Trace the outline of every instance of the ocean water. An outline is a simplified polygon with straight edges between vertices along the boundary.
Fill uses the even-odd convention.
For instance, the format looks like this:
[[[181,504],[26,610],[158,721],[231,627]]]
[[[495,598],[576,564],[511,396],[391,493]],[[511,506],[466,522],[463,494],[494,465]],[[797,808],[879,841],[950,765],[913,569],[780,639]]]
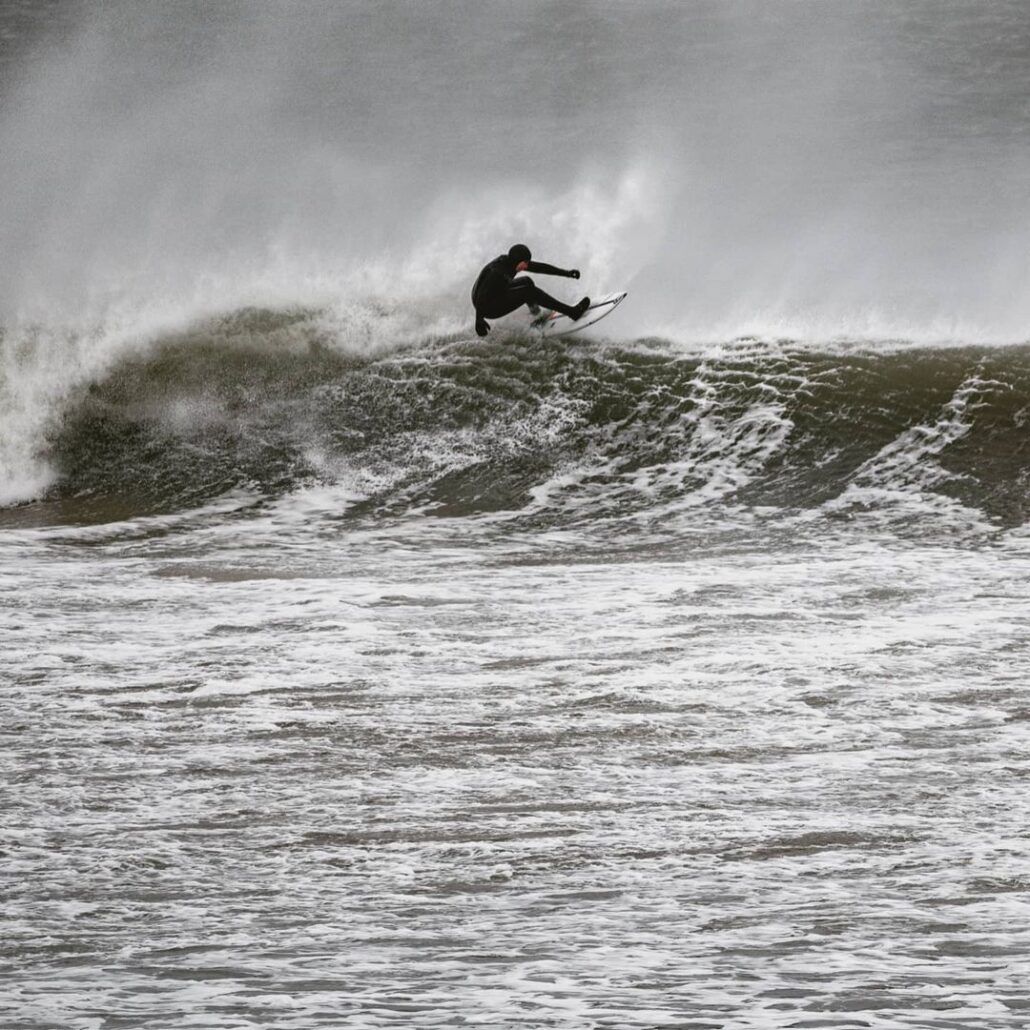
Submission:
[[[0,1027],[27,1030],[452,1027],[543,1028],[1018,1028],[1030,1020],[1030,530],[1030,13],[1015,0],[724,2],[19,2],[0,0],[0,907]],[[630,290],[618,313],[579,337],[542,340],[514,316],[477,339],[467,292],[481,264],[516,241],[584,276],[546,284],[562,296]]]

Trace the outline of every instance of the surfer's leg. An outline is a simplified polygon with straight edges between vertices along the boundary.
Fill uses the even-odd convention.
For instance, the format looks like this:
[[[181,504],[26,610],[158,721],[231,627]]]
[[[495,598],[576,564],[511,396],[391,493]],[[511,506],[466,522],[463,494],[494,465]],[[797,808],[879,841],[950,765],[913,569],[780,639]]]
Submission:
[[[488,298],[482,309],[484,315],[489,318],[500,318],[516,310],[526,304],[534,303],[531,291],[536,289],[531,280],[526,277],[522,277],[514,280],[509,288]]]
[[[589,305],[589,301],[585,304],[571,306],[554,298],[542,290],[528,277],[519,277],[513,281],[513,285],[509,293],[521,297],[519,304],[535,305],[559,312],[574,319],[578,319]]]
[[[489,318],[499,318],[512,312],[525,305],[544,307],[550,310],[557,311],[573,319],[578,319],[589,306],[589,298],[584,298],[577,305],[571,306],[551,296],[536,286],[531,278],[523,276],[514,280],[509,288],[501,294],[490,297],[481,309],[482,314]]]

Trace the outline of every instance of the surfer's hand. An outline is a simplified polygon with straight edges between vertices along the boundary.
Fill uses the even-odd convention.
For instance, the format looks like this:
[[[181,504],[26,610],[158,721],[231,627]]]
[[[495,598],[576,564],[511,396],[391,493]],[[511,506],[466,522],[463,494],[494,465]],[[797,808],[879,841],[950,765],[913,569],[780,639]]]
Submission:
[[[489,324],[482,317],[476,319],[475,327],[477,335],[484,338],[489,332]]]
[[[567,272],[567,277],[578,280],[580,277],[580,271],[577,269],[573,269]]]

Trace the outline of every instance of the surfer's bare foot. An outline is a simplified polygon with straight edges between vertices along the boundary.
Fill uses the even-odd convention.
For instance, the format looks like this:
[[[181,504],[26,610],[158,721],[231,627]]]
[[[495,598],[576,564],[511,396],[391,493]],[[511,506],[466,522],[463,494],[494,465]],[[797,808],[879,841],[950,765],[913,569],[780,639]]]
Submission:
[[[586,311],[590,305],[590,297],[584,297],[572,310],[570,317],[574,320],[578,320]]]
[[[478,336],[484,337],[488,334],[490,327],[486,320],[482,318],[477,318],[475,325],[475,329]]]

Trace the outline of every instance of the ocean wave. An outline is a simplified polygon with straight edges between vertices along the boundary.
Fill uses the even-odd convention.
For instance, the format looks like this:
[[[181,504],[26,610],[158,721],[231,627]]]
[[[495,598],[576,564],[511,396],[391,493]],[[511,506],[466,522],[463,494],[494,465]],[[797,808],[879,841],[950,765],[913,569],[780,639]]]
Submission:
[[[689,354],[660,339],[618,344],[549,342],[515,331],[479,341],[460,334],[437,336],[378,356],[347,348],[317,312],[249,310],[205,322],[127,355],[69,393],[47,420],[37,454],[54,479],[41,498],[64,518],[119,517],[187,509],[244,488],[260,498],[279,497],[319,482],[345,485],[349,518],[411,513],[454,516],[503,511],[564,522],[646,517],[722,505],[843,512],[902,501],[960,504],[1008,525],[1025,521],[1030,458],[1025,442],[1030,408],[1030,346],[881,350],[837,345],[820,350],[781,341],[741,340]]]

